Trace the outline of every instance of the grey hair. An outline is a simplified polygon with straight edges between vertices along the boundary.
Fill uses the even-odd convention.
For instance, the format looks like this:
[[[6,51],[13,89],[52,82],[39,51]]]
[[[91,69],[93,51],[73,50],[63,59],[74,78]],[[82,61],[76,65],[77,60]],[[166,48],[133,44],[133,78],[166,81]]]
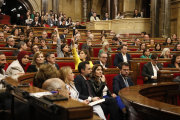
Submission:
[[[164,48],[161,54],[161,56],[165,56],[166,52],[171,50],[168,48]]]
[[[45,87],[44,89],[49,91],[53,91],[58,89],[62,89],[62,85],[61,84],[58,80],[61,80],[58,78],[52,78],[47,80],[44,82],[48,82],[50,83],[46,86]]]
[[[101,57],[102,54],[107,54],[107,52],[101,52],[99,57]]]
[[[42,30],[42,35],[45,31],[47,35],[47,32],[44,30],[43,32]]]
[[[3,31],[2,33],[1,31],[0,34],[3,34],[4,35]]]
[[[9,36],[6,38],[6,42],[9,41],[10,38],[13,38],[13,36]]]

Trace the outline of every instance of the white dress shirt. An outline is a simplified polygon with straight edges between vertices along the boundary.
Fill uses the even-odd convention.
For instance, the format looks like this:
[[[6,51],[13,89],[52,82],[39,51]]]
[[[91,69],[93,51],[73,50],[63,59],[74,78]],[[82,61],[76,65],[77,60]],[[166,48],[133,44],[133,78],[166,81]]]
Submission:
[[[154,66],[151,61],[152,67],[153,68],[153,73],[155,74],[153,76],[151,76],[151,79],[153,76],[156,76],[157,77],[157,70],[159,70],[159,68],[157,67],[157,65]],[[156,69],[157,68],[157,70]],[[155,68],[156,67],[156,68]]]
[[[123,52],[122,54],[124,62],[128,62],[127,59],[126,53],[124,56],[123,54]]]
[[[104,64],[100,61],[100,65],[104,66],[102,67],[105,68],[106,68]]]

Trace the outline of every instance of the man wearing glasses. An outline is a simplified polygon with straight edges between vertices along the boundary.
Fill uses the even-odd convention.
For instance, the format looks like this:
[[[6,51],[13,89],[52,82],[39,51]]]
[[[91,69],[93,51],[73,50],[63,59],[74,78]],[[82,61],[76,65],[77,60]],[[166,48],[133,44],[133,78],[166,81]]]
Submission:
[[[151,58],[151,62],[148,63],[143,66],[142,75],[143,76],[148,78],[149,79],[145,81],[145,84],[152,83],[156,83],[157,81],[157,71],[161,68],[163,68],[163,65],[159,63],[158,64],[158,59],[159,59],[157,54],[153,53],[155,54],[152,54]]]
[[[6,46],[3,47],[12,48],[17,48],[17,45],[16,47],[15,42],[12,36],[10,36],[6,38],[6,42],[7,42]]]
[[[23,33],[20,34],[20,39],[15,40],[15,42],[20,42],[21,41],[25,42],[25,34]]]
[[[94,66],[95,64],[99,64],[103,66],[103,68],[106,68],[104,69],[108,68],[108,64],[106,63],[107,61],[108,56],[106,52],[102,52],[99,57],[99,61],[94,62]]]
[[[36,52],[39,51],[39,47],[37,45],[33,45],[31,48],[31,50],[33,54],[29,55],[29,57],[33,57]]]

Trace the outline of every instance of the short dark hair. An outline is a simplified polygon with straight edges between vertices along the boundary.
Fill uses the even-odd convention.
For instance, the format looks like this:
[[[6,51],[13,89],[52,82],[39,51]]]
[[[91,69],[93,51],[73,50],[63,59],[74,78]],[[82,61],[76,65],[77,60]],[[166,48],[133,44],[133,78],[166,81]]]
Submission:
[[[128,47],[126,46],[128,45],[123,44],[125,45],[121,45],[120,49],[123,49],[124,46]],[[125,42],[126,42],[126,41],[125,40]]]
[[[155,59],[159,57],[158,56],[156,53],[154,53],[151,55],[151,59]]]
[[[31,50],[33,53],[34,55],[33,47],[35,46],[39,46],[35,44],[32,44],[31,49]]]
[[[118,38],[117,37],[113,37],[112,40],[118,41]]]
[[[45,38],[41,38],[40,41],[40,43],[43,39],[44,40],[46,44],[46,39]]]
[[[144,30],[142,33],[141,31],[141,35],[143,33],[145,36],[146,34],[146,32]]]
[[[47,52],[45,55],[46,60],[48,63],[47,58],[49,58],[51,54],[56,54],[52,52]]]
[[[156,47],[159,45],[160,47],[160,51],[161,49],[161,44],[160,43],[156,43],[155,47],[155,51],[157,51]],[[159,50],[158,49],[158,51],[159,51]]]
[[[145,55],[145,52],[150,48],[145,48],[143,51],[143,55]]]
[[[26,43],[24,41],[19,41],[21,42],[18,42],[17,46],[19,50],[21,47],[21,45],[25,45]]]
[[[92,40],[92,38],[88,37],[87,36],[87,40]]]
[[[120,69],[122,69],[123,65],[126,66],[131,66],[129,64],[125,62],[121,62],[118,67]]]
[[[86,64],[89,64],[89,61],[84,61],[80,63],[79,62],[78,69],[79,73],[81,73],[81,69],[85,70],[86,66]]]
[[[25,37],[25,33],[23,32],[18,35],[24,35]]]

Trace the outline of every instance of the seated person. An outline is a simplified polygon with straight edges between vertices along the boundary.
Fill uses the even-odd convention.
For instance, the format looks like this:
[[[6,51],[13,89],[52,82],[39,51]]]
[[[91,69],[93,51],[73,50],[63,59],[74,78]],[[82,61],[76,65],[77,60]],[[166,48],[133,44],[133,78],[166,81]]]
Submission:
[[[29,72],[37,72],[42,64],[44,63],[44,56],[43,52],[39,51],[38,51],[34,54],[33,59],[31,65],[29,66],[26,72],[28,73]]]
[[[152,38],[149,43],[150,44],[146,46],[148,47],[156,45],[155,44],[154,40]]]
[[[39,37],[35,36],[34,36],[32,40],[33,43],[39,43]]]
[[[151,41],[149,39],[149,35],[147,34],[145,35],[144,36],[144,40],[142,41],[149,41],[147,42]]]
[[[173,56],[171,60],[171,64],[167,64],[169,65],[166,67],[171,68],[180,68],[180,54],[177,54],[173,55]]]
[[[17,44],[18,49],[13,52],[12,56],[17,56],[20,51],[27,51],[27,46],[25,42],[21,41]]]
[[[125,38],[130,38],[130,37],[129,33],[126,33],[124,37]]]
[[[168,48],[164,48],[161,54],[160,58],[170,58],[170,49]]]
[[[137,51],[143,51],[146,47],[147,49],[146,43],[142,43],[141,42],[140,47]]]
[[[5,41],[4,34],[3,32],[0,32],[0,41]]]
[[[23,51],[19,52],[19,53],[17,57],[17,60],[13,61],[8,67],[6,71],[6,75],[11,76],[12,76],[13,79],[17,80],[17,78],[21,75],[25,73],[25,68],[27,64],[29,61],[29,55],[27,51]]]
[[[41,47],[40,45],[39,49],[51,49],[51,47],[47,46],[46,43],[46,39],[42,38],[40,40]]]
[[[115,19],[121,19],[125,18],[125,15],[122,15],[121,12],[118,12]]]
[[[7,24],[6,27],[5,25],[3,29],[5,30],[2,32],[6,33],[10,33],[10,28]]]
[[[11,32],[11,35],[14,37],[19,37],[19,32],[18,28],[13,28]]]
[[[68,27],[64,24],[66,24],[65,20],[62,20],[62,24],[57,27],[60,28],[65,28]]]
[[[42,65],[41,65],[38,71],[34,77],[33,82],[33,86],[40,88],[42,88],[43,83],[47,80],[51,78],[59,78],[59,71],[53,66],[49,64],[44,64]]]
[[[153,53],[155,54],[152,54],[151,58],[151,62],[147,63],[143,66],[142,75],[144,77],[148,77],[148,80],[145,81],[145,84],[150,83],[156,83],[157,81],[157,71],[162,68],[163,68],[163,65],[159,63],[158,64],[158,59],[159,59],[157,54]]]
[[[90,17],[90,22],[95,21],[100,21],[100,19],[96,16],[96,12],[93,12],[93,16]]]
[[[115,37],[113,38],[112,39],[112,44],[110,45],[119,45],[118,39],[119,38]]]
[[[45,31],[43,31],[42,34],[43,35],[38,38],[50,39],[47,37],[47,32]]]
[[[24,41],[25,43],[25,34],[23,33],[20,34],[20,39],[15,40],[15,42],[17,42]]]
[[[89,49],[92,44],[91,40],[92,42],[92,40],[89,36],[87,39],[87,42],[83,44],[81,50],[84,49],[89,50]]]
[[[93,40],[91,41],[96,41],[94,39],[94,35],[92,34],[89,35],[89,37]]]
[[[151,58],[151,56],[149,48],[145,48],[143,51],[143,55],[139,58]]]
[[[173,50],[171,51],[180,51],[180,44],[175,44],[175,46]]]
[[[141,38],[144,38],[146,34],[146,32],[144,31],[142,32],[141,33]]]
[[[111,51],[111,48],[109,48],[109,43],[108,42],[104,42],[102,46],[102,49],[99,50],[98,58],[102,52],[104,52],[109,53],[107,52]]]
[[[107,13],[105,13],[105,18],[104,16],[103,20],[111,20],[111,18],[109,18],[109,14]]]
[[[29,57],[33,57],[36,52],[39,51],[39,47],[38,46],[34,44],[34,45],[31,46],[31,50],[33,54],[29,55]]]
[[[0,52],[0,81],[1,79],[6,77],[5,70],[4,70],[6,63],[6,57],[4,53],[2,52]]]
[[[116,35],[116,36],[118,39],[119,45],[123,44],[122,43],[121,35],[119,34]]]
[[[51,35],[51,37],[52,41],[47,42],[49,43],[54,44],[57,44],[57,35],[55,33]]]
[[[99,61],[94,62],[94,66],[95,64],[99,64],[103,66],[103,68],[108,68],[108,66],[107,62],[108,56],[106,52],[101,52],[101,54],[99,56]]]
[[[46,58],[46,62],[44,63],[51,64],[53,66],[57,68],[57,70],[59,70],[59,66],[56,62],[55,64],[56,56],[55,58],[55,53],[51,52],[47,52],[45,56]]]
[[[161,44],[160,43],[156,43],[155,48],[153,51],[162,51],[161,48]]]
[[[129,71],[130,67],[129,69],[129,64],[125,62],[121,62],[118,67],[119,67],[120,74],[119,74],[113,78],[113,94],[114,92],[117,96],[118,94],[118,92],[122,89],[130,86],[134,86],[134,84],[132,80],[128,75],[129,75]]]
[[[106,83],[106,79],[104,75],[104,71],[103,67],[99,64],[96,65],[94,65],[92,69],[92,75],[90,79],[90,82],[92,86],[92,90],[94,91],[95,95],[101,98],[106,98],[111,97],[112,99],[116,99],[117,104],[118,106],[121,110],[124,109],[125,109],[125,105],[122,102],[120,98],[121,97],[115,94],[110,92]],[[127,111],[123,112],[126,113],[126,112]]]
[[[174,32],[171,37],[172,41],[177,41],[177,36]]]
[[[121,52],[117,54],[116,54],[113,65],[118,67],[121,62],[125,62],[128,63],[131,58],[130,54],[127,53],[127,45],[123,45],[119,48],[121,48]]]
[[[49,18],[48,19],[47,23],[50,27],[54,26],[54,15],[53,15]]]
[[[139,11],[136,9],[134,11],[133,18],[141,18],[141,14],[137,12]]]
[[[80,102],[87,104],[89,104],[90,101],[87,99],[85,100],[79,99],[79,93],[76,88],[73,81],[74,81],[74,75],[71,68],[68,66],[64,67],[61,67],[60,71],[59,69],[60,75],[60,79],[64,81],[66,85],[66,87],[71,93],[71,98],[78,100]],[[100,105],[97,105],[93,106],[93,112],[97,113],[102,119],[106,120],[106,119],[102,110],[101,106]]]
[[[112,30],[111,30],[109,35],[115,36],[116,35],[114,31]]]
[[[13,37],[11,36],[10,36],[6,38],[6,42],[7,44],[3,47],[12,48],[17,48],[17,45],[15,45],[15,42]]]
[[[41,27],[41,25],[38,19],[38,16],[35,16],[34,21],[31,23],[31,27]]]
[[[165,42],[165,43],[162,44],[163,46],[172,45],[172,39],[171,38],[167,38]]]
[[[84,61],[88,61],[91,67],[93,67],[93,64],[91,60],[90,62],[90,58],[89,51],[85,49],[81,50],[79,56],[78,55],[77,51],[76,50],[74,38],[72,38],[72,51],[73,59],[75,63],[75,70],[79,69],[78,68],[79,63],[83,62]]]
[[[84,29],[85,27],[80,25],[80,22],[78,21],[76,21],[75,25],[74,23],[75,29]]]
[[[132,44],[130,45],[133,46],[140,46],[140,39],[139,38],[135,38],[135,42]]]
[[[30,38],[28,39],[25,40],[28,50],[29,49],[31,49],[32,43],[32,39]]]
[[[65,39],[67,35],[67,30],[65,29],[64,28],[63,33],[60,37],[60,39]]]
[[[127,43],[127,41],[122,41],[121,44],[121,46],[124,45],[128,46]],[[117,51],[121,51],[121,47],[119,47],[118,49],[117,47]],[[127,51],[130,51],[128,48]]]

